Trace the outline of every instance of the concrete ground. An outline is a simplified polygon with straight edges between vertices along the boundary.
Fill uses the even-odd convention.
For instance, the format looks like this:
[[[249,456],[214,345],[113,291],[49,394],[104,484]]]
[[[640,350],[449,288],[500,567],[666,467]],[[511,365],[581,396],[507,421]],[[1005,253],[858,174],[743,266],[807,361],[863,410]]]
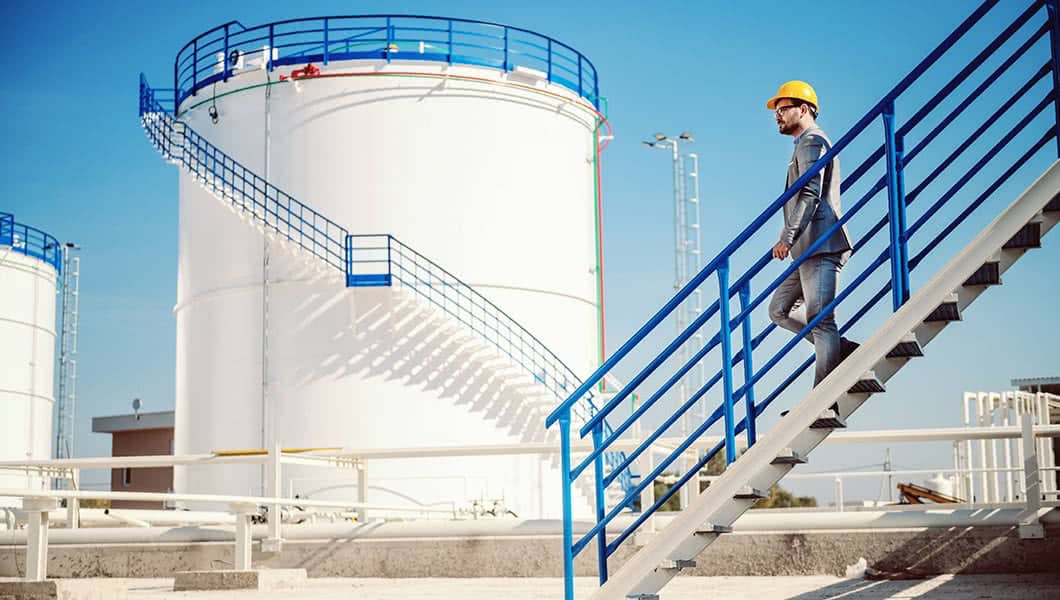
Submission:
[[[822,576],[735,577],[678,577],[665,588],[661,596],[666,600],[692,600],[744,598],[814,600],[832,598],[867,600],[890,598],[942,598],[955,600],[1004,599],[1020,600],[1060,598],[1060,575],[939,575],[927,579],[903,581],[875,581]],[[527,600],[562,598],[562,580],[557,578],[439,578],[395,579],[367,578],[315,578],[299,589],[265,592],[250,591],[172,592],[173,579],[129,579],[129,600],[170,600],[183,599],[206,600],[335,600],[353,598],[360,600]],[[595,579],[579,578],[576,584],[576,598],[587,599],[595,587]]]

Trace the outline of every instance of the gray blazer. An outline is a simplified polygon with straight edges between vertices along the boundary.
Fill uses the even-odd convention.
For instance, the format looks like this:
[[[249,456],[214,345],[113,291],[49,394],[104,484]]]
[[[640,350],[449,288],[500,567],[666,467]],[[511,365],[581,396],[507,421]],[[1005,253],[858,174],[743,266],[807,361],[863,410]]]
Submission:
[[[801,191],[788,200],[783,207],[784,226],[779,240],[791,245],[790,255],[795,259],[804,254],[807,248],[841,217],[839,159],[835,158],[806,184]],[[814,127],[803,132],[796,145],[787,171],[786,190],[832,147],[831,142],[820,128]],[[812,253],[814,255],[828,253],[841,253],[844,262],[849,256],[852,247],[848,231],[845,225]]]

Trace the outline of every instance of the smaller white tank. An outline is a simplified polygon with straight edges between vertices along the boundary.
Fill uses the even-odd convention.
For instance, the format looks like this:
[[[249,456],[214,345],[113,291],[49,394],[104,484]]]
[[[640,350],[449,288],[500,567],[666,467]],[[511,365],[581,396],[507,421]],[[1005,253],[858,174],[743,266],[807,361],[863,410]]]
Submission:
[[[944,475],[940,473],[936,473],[933,477],[927,479],[923,482],[924,486],[942,494],[950,496],[954,496],[955,484],[953,477]]]
[[[0,212],[0,461],[47,459],[51,457],[54,392],[53,387],[56,340],[56,297],[60,248],[55,238],[31,227],[16,223],[10,214]],[[0,471],[0,488],[39,488],[44,484],[42,478],[22,472]],[[0,497],[0,506],[18,506],[21,502],[17,499]]]

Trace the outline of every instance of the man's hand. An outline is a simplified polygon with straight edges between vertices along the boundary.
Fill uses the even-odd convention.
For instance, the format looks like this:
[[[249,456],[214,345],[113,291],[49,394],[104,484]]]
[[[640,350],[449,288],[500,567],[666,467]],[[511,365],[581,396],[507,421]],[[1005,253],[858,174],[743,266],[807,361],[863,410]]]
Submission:
[[[775,244],[772,250],[772,254],[775,259],[783,260],[787,258],[790,250],[790,245],[789,245],[782,241]]]

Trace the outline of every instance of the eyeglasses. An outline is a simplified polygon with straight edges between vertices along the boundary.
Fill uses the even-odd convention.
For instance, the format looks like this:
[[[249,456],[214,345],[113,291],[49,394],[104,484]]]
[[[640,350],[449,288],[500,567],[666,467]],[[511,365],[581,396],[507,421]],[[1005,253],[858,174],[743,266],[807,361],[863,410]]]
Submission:
[[[797,108],[801,105],[789,105],[778,107],[774,111],[776,116],[783,116],[784,112],[788,109],[793,108]]]

